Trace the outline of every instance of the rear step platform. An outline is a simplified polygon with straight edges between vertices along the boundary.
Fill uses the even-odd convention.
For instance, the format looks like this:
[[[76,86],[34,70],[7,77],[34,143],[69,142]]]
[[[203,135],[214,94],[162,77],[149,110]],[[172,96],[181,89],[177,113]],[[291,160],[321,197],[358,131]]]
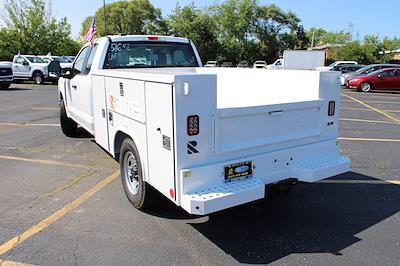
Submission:
[[[181,204],[182,208],[191,214],[204,215],[214,212],[260,199],[264,198],[265,194],[265,184],[257,178],[252,177],[248,179],[232,181],[219,186],[216,186],[183,195]]]
[[[298,179],[299,181],[308,182],[316,182],[326,178],[341,174],[349,171],[350,167],[350,159],[342,156],[337,156],[339,157],[321,159],[316,161],[307,162],[303,164],[298,165],[293,168],[293,177]]]

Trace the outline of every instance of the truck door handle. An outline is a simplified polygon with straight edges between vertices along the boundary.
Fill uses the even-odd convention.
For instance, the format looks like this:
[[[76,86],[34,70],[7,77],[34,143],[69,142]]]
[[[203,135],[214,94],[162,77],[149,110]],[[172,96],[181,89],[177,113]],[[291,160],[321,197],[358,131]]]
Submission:
[[[283,114],[283,110],[278,110],[276,111],[271,111],[267,114],[274,116],[281,115]]]
[[[77,89],[77,86],[76,85],[72,85],[73,90],[74,89]]]

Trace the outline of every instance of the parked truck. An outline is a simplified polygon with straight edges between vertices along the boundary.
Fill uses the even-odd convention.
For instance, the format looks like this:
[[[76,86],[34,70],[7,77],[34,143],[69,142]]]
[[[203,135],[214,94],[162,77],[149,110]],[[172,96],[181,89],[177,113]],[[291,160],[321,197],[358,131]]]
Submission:
[[[14,79],[13,74],[12,67],[12,63],[10,62],[0,62],[0,87],[1,89],[5,89],[9,88]]]
[[[203,68],[199,55],[191,40],[184,38],[157,36],[110,36],[97,39],[92,45],[88,44],[81,49],[72,67],[72,71],[59,80],[60,119],[62,131],[69,136],[76,134],[78,125],[94,136],[96,142],[120,163],[122,184],[127,198],[138,209],[150,208],[158,192],[191,214],[203,215],[264,198],[267,185],[295,181],[314,182],[347,172],[349,168],[349,159],[340,155],[338,138],[339,73],[333,72],[223,68]]]
[[[32,55],[23,55],[17,54],[19,55],[14,56],[12,70],[13,68],[14,77],[15,79],[26,80],[33,80],[35,84],[42,84],[44,81],[49,79],[48,67],[48,63],[47,63],[40,58],[36,56]]]
[[[284,69],[291,70],[289,69],[296,70],[313,70],[319,67],[324,66],[326,59],[326,55],[325,51],[307,50],[285,50],[283,56],[283,58],[277,59],[274,63],[267,66],[267,69]]]

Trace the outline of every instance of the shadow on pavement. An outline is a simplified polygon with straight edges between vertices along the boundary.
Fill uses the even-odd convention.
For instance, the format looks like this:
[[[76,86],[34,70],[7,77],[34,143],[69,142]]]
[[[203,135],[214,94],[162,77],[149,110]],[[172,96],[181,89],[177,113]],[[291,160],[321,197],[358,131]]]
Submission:
[[[293,189],[292,193],[270,198],[254,204],[249,204],[210,215],[208,223],[190,224],[199,232],[225,252],[235,258],[239,263],[260,264],[270,263],[294,253],[328,253],[339,255],[341,250],[359,241],[355,235],[400,211],[400,186],[388,184],[320,184],[300,184]],[[335,179],[364,180],[375,180],[375,178],[351,172],[347,174],[335,177]]]

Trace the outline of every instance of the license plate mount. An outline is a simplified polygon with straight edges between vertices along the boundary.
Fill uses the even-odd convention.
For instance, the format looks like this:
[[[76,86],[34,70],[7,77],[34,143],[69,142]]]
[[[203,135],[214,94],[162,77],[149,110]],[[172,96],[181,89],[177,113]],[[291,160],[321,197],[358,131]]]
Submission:
[[[226,165],[224,168],[224,176],[225,182],[230,182],[234,180],[243,179],[249,178],[253,176],[253,165],[252,161],[244,161],[246,162],[241,162],[232,164],[230,165]]]

